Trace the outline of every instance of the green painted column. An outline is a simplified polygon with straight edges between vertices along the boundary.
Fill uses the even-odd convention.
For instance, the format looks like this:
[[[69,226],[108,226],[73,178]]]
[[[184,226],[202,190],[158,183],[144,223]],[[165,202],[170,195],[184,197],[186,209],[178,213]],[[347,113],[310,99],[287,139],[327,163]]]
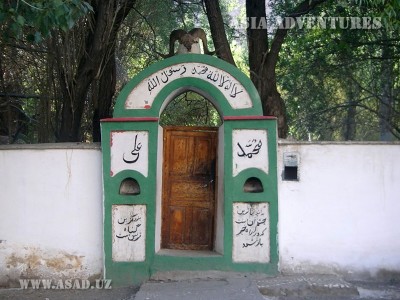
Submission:
[[[225,156],[224,160],[225,166],[224,180],[225,238],[224,243],[225,255],[231,258],[231,262],[235,270],[249,272],[261,272],[276,275],[278,268],[277,228],[278,218],[277,165],[277,131],[275,118],[267,117],[247,117],[237,118],[224,118]],[[250,216],[252,210],[260,210],[267,209],[266,214],[261,218]],[[250,210],[247,214],[238,215],[241,211],[245,211]],[[262,184],[262,190],[258,184]],[[257,223],[263,223],[257,227]]]
[[[141,282],[149,278],[150,270],[154,257],[154,252],[156,197],[156,175],[158,119],[135,119],[114,119],[104,120],[101,125],[102,135],[103,163],[104,205],[104,267],[105,278],[112,279],[116,286],[129,285]],[[126,178],[137,183],[141,193],[132,192],[132,187],[125,188],[125,194],[120,192],[121,184]],[[129,253],[129,247],[136,244],[141,245]],[[113,219],[113,212],[119,214]],[[139,163],[143,164],[140,166],[133,166]],[[121,168],[118,163],[126,166]],[[136,147],[137,153],[133,152]],[[116,244],[122,242],[121,246]],[[136,162],[131,162],[138,158]],[[121,253],[117,257],[116,253]]]

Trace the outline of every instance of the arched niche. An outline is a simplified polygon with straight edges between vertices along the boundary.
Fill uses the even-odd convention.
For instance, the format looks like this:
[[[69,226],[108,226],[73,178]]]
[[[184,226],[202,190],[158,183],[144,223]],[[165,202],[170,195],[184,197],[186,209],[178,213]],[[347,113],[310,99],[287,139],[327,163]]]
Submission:
[[[141,192],[140,186],[136,179],[130,178],[125,178],[121,183],[120,185],[119,192],[120,195],[139,195]]]
[[[249,177],[245,182],[243,186],[243,192],[250,193],[260,193],[264,192],[264,188],[262,183],[260,179],[256,177]]]

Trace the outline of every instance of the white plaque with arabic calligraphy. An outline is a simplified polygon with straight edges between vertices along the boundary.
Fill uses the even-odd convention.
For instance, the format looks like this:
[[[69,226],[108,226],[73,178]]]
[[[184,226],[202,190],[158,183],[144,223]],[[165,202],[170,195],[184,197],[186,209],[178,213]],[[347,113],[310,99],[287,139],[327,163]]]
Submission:
[[[119,172],[125,170],[135,170],[147,177],[148,173],[148,131],[111,131],[111,176],[115,175]]]
[[[266,130],[257,130],[239,129],[237,130],[233,130],[232,135],[232,139],[233,143],[232,147],[233,151],[233,176],[237,175],[242,171],[249,168],[256,168],[260,169],[266,173],[268,173],[268,155],[267,132]]]
[[[251,262],[268,263],[270,260],[270,235],[269,212],[269,203],[238,203],[233,203],[233,244],[232,257],[234,262]]]
[[[158,71],[152,74],[139,83],[130,93],[125,102],[125,109],[148,109],[152,106],[156,96],[166,85],[179,78],[199,78],[215,86],[225,97],[233,109],[251,108],[253,105],[249,94],[242,84],[230,74],[222,70],[207,64],[189,63],[176,64]]]
[[[133,261],[137,262],[145,260],[146,221],[146,205],[112,205],[112,257],[113,261]]]

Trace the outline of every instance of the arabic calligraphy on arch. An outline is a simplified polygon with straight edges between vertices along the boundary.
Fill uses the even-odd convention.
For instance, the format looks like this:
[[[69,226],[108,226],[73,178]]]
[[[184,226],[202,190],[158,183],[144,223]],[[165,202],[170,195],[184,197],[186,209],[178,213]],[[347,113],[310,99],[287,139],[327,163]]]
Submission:
[[[125,109],[145,109],[151,107],[158,93],[169,83],[180,78],[199,78],[215,86],[224,96],[233,109],[253,108],[253,104],[249,94],[241,83],[233,76],[223,70],[207,64],[191,63],[184,63],[171,66],[157,71],[141,81],[130,93],[125,102]]]

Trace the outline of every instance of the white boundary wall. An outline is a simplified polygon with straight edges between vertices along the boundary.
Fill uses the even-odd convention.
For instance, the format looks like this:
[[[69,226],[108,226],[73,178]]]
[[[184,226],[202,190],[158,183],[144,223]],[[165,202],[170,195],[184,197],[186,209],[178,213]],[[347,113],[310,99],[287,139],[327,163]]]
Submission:
[[[102,224],[103,220],[102,207],[102,179],[101,152],[99,146],[79,144],[48,144],[44,145],[0,146],[0,286],[19,286],[19,278],[48,278],[52,279],[71,278],[101,278],[103,245]]]
[[[279,221],[280,270],[287,273],[298,272],[361,274],[374,276],[383,271],[400,273],[400,144],[360,143],[295,143],[281,142],[278,147]],[[102,227],[102,183],[101,152],[98,145],[73,144],[47,144],[43,145],[26,145],[0,146],[0,286],[19,286],[19,278],[100,278],[103,264]],[[300,158],[299,181],[282,181],[283,152],[297,152]]]
[[[284,181],[279,177],[279,235],[280,267],[283,272],[341,272],[350,276],[369,275],[373,276],[386,274],[391,272],[400,273],[400,144],[319,143],[281,143],[278,149],[278,173],[283,172],[283,152],[298,152],[300,160],[299,172],[299,181]]]

